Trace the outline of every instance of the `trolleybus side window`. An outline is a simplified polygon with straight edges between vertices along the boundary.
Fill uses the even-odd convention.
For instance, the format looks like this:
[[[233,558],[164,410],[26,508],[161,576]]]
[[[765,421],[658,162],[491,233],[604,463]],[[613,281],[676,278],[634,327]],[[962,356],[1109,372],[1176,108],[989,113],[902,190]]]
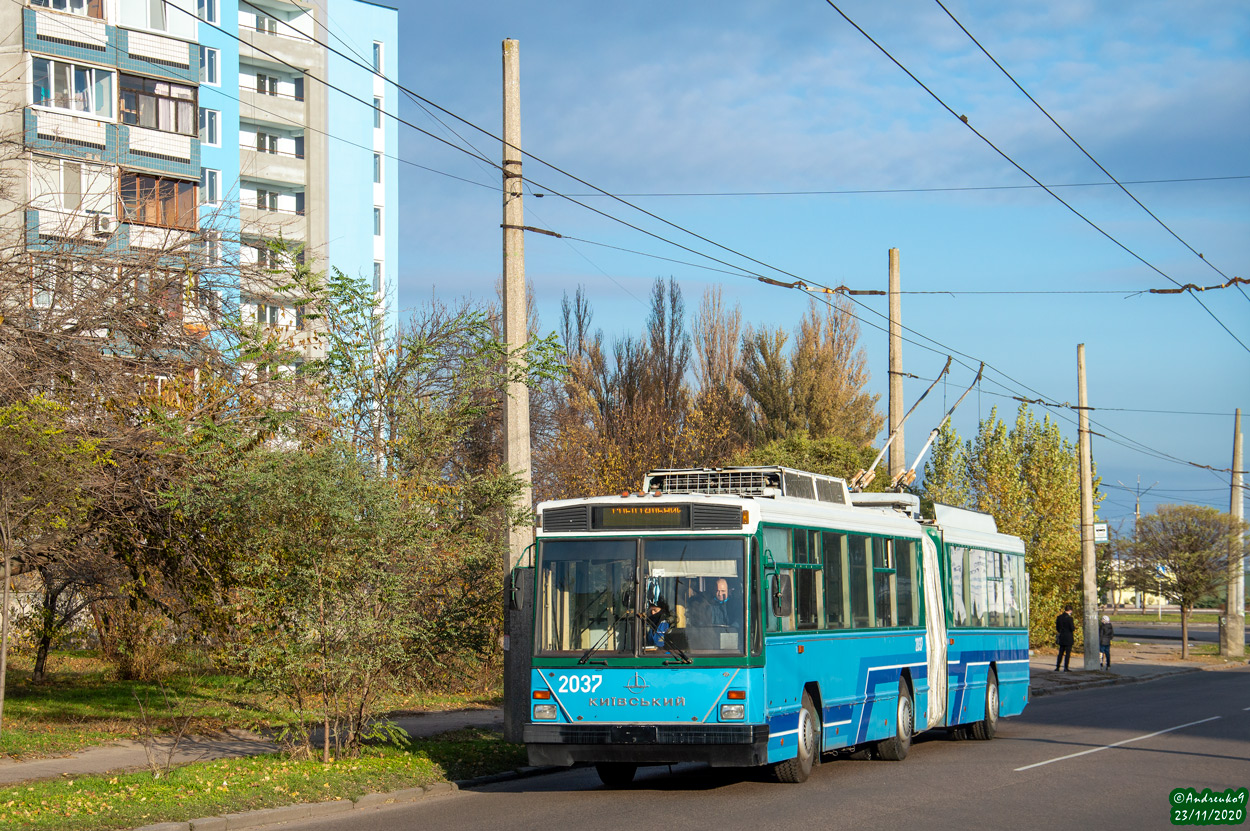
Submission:
[[[900,539],[895,541],[895,579],[898,616],[897,620],[899,626],[915,626],[918,620],[917,597],[913,588],[915,584],[915,555],[916,541]]]
[[[843,534],[823,533],[821,542],[824,578],[824,593],[825,625],[830,628],[848,628],[847,606],[848,602],[846,595],[847,588],[845,579],[847,556],[847,537]]]
[[[958,546],[952,546],[947,549],[951,572],[952,625],[956,627],[964,627],[969,625],[967,589],[967,583],[965,569],[966,549]]]
[[[869,537],[854,535],[849,537],[849,567],[848,576],[851,611],[851,621],[855,629],[871,627],[872,616],[870,591],[872,575],[870,570],[872,541]]]
[[[967,576],[969,603],[969,625],[975,627],[985,627],[987,618],[987,607],[986,552],[978,549],[969,549],[967,555]]]
[[[895,625],[894,598],[893,540],[873,538],[872,542],[873,552],[873,570],[874,606],[875,612],[874,625],[878,627],[890,627]]]
[[[763,531],[763,542],[765,551],[770,554],[774,563],[788,563],[793,562],[791,530],[786,528],[766,527]],[[788,632],[795,631],[793,610],[789,616],[776,616],[772,603],[766,603],[767,629],[771,632]],[[790,570],[778,570],[772,574],[782,576],[786,579],[792,579],[794,572]],[[767,575],[766,591],[771,591],[772,575]]]
[[[801,569],[795,571],[796,595],[797,629],[806,630],[819,628],[821,619],[819,604],[820,596],[820,571],[815,569]],[[794,545],[794,563],[820,564],[817,547],[817,532],[797,528],[793,533]]]
[[[988,614],[987,625],[991,627],[1002,627],[1006,624],[1004,618],[1005,606],[1005,593],[1003,584],[1002,553],[994,551],[986,551],[987,606]]]

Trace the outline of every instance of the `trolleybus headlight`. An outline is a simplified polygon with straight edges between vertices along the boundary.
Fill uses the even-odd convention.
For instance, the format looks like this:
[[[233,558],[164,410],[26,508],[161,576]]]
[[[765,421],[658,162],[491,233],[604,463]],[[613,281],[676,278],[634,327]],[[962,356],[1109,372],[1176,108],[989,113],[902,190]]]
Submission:
[[[533,707],[533,718],[536,720],[554,720],[557,716],[557,707],[553,704],[540,704]]]
[[[720,716],[722,720],[740,720],[744,719],[745,713],[745,708],[743,704],[723,704],[720,709]]]

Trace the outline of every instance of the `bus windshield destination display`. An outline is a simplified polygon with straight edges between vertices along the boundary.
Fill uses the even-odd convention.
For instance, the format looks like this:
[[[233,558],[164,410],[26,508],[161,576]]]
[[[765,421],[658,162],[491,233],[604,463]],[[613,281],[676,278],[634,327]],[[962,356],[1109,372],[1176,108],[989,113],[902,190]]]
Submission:
[[[616,506],[597,506],[592,508],[592,528],[604,530],[650,530],[681,529],[690,528],[690,505],[645,505],[633,504]]]

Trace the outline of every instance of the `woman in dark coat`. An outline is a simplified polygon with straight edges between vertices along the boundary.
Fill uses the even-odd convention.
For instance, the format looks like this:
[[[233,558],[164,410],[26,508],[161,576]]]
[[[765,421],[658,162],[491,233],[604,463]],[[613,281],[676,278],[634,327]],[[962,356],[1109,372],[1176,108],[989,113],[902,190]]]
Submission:
[[[1114,628],[1108,616],[1102,616],[1099,628],[1100,666],[1109,669],[1111,663],[1110,648],[1114,633]]]
[[[1069,604],[1056,619],[1057,644],[1059,649],[1055,668],[1058,672],[1061,662],[1065,671],[1070,671],[1068,664],[1070,660],[1072,647],[1074,643],[1075,624],[1072,614],[1072,608]]]

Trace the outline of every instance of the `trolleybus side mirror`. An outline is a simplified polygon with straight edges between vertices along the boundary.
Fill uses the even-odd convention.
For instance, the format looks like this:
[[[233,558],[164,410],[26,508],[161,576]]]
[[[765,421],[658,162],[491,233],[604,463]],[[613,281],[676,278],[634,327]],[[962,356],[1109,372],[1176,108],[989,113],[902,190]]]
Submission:
[[[777,617],[787,617],[793,612],[793,601],[791,575],[787,574],[776,574],[771,577],[771,594],[773,615]]]

